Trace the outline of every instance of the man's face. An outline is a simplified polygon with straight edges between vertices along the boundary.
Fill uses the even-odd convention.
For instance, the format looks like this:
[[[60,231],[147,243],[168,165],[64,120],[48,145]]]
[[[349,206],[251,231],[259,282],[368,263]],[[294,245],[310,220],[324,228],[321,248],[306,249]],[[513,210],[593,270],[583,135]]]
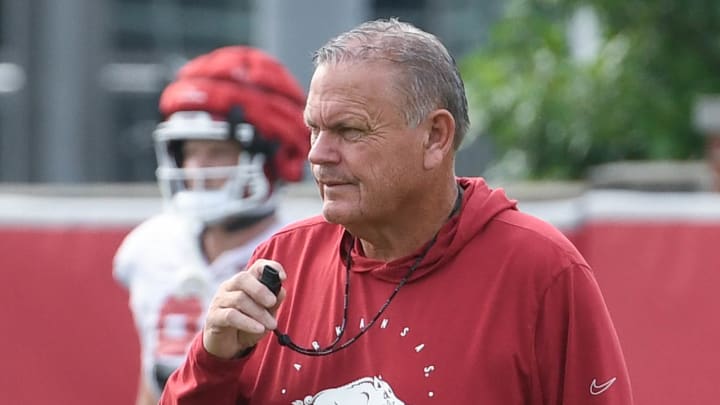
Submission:
[[[403,98],[397,90],[397,74],[383,62],[367,63],[347,63],[322,65],[317,68],[311,81],[305,113],[305,120],[311,130],[311,149],[308,156],[323,202],[323,216],[330,222],[348,225],[356,224],[374,226],[390,224],[400,214],[405,203],[418,196],[418,180],[423,174],[423,145],[426,139],[427,125],[423,122],[415,128],[408,127],[402,110]]]
[[[212,167],[234,166],[238,164],[239,155],[241,150],[239,143],[233,140],[188,140],[183,143],[182,156],[183,154],[183,168],[190,169],[196,169]],[[191,189],[197,188],[212,189],[216,189],[221,187],[228,178],[211,178],[204,181],[194,180],[188,180],[187,188]]]

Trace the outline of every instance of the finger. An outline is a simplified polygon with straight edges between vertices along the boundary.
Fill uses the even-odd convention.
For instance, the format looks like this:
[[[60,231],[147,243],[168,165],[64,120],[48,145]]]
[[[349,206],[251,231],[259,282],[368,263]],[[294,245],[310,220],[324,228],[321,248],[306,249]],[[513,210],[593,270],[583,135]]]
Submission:
[[[269,330],[266,326],[259,322],[255,319],[233,308],[218,308],[209,313],[206,322],[206,327],[209,329],[216,329],[221,330],[227,328],[232,328],[236,330],[250,334],[261,334]]]
[[[270,294],[273,302],[267,305],[257,301],[250,295],[244,291],[233,291],[231,292],[226,292],[217,296],[214,303],[218,308],[231,308],[257,321],[269,329],[274,329],[276,326],[276,321],[270,310],[276,307],[278,301],[274,295]],[[262,296],[267,296],[267,293],[263,293]]]
[[[242,292],[262,306],[266,308],[276,307],[280,300],[264,285],[260,281],[259,276],[255,275],[254,271],[248,270],[235,275],[230,279],[226,281],[221,285],[218,295],[227,294],[233,294],[237,292]]]

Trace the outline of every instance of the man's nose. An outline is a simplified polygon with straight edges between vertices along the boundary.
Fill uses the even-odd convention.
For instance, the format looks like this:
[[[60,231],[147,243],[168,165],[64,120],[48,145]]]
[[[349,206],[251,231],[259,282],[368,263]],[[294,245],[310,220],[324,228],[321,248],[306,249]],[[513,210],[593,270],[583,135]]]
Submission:
[[[340,160],[339,147],[339,142],[338,137],[331,132],[327,131],[319,131],[312,141],[310,150],[308,154],[308,159],[310,163],[318,165],[336,163]]]

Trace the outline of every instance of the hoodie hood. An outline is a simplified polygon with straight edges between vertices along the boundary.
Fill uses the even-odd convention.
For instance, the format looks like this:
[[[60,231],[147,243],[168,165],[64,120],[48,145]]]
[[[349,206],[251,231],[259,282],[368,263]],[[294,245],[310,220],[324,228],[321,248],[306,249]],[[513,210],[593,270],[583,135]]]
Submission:
[[[430,241],[411,255],[388,262],[367,258],[360,253],[359,240],[352,248],[352,272],[369,272],[375,277],[390,282],[399,282],[407,273],[411,266],[424,254],[408,281],[414,281],[435,270],[443,268],[444,263],[463,249],[472,238],[483,230],[488,223],[500,213],[507,210],[516,210],[517,201],[508,199],[503,189],[491,189],[482,178],[469,178],[459,177],[456,182],[463,190],[462,203],[458,213],[446,222],[437,235],[434,242]],[[353,238],[345,232],[343,246],[348,246]]]

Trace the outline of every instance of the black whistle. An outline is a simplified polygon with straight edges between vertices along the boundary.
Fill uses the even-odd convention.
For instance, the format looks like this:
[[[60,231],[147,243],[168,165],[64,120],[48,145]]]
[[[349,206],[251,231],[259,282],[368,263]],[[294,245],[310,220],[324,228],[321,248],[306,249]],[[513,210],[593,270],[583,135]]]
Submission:
[[[265,265],[260,279],[259,281],[264,285],[276,296],[279,294],[281,287],[281,281],[279,276],[279,272],[275,269],[268,265]]]

